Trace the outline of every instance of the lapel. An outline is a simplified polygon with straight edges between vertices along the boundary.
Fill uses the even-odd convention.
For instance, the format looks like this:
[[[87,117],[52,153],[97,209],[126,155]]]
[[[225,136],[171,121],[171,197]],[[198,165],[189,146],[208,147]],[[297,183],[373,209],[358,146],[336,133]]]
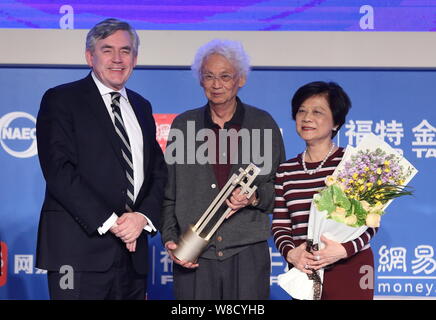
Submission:
[[[106,135],[115,154],[118,159],[121,166],[123,161],[122,157],[121,150],[119,143],[119,138],[116,133],[113,123],[102,98],[94,81],[90,73],[84,80],[84,87],[83,91],[84,103],[88,104],[88,110],[94,115],[97,120],[97,124],[102,128]]]

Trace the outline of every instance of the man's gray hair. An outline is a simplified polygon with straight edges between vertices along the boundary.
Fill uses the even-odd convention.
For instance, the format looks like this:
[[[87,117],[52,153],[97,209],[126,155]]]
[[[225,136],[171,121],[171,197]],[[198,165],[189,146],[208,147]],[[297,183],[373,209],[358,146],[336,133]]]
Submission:
[[[247,78],[250,70],[249,58],[240,42],[236,41],[218,39],[214,39],[199,48],[197,52],[193,63],[191,68],[196,78],[201,79],[202,68],[205,61],[209,56],[214,54],[218,54],[226,58],[232,65],[236,70],[239,75]]]
[[[139,38],[135,30],[132,26],[126,22],[114,18],[110,18],[100,22],[93,27],[88,33],[86,39],[86,49],[94,53],[96,42],[101,39],[104,39],[115,33],[116,31],[121,30],[127,31],[130,35],[132,40],[133,50],[134,55],[137,56],[138,52],[139,42]]]

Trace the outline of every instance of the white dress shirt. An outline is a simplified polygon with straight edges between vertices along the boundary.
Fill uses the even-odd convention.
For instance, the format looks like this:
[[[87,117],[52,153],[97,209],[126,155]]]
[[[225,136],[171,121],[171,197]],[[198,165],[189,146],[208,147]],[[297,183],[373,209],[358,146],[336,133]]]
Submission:
[[[120,109],[126,131],[128,135],[132,154],[134,177],[134,202],[136,198],[143,183],[144,178],[143,161],[143,140],[142,131],[132,107],[129,102],[125,88],[118,91],[121,94],[120,101]],[[112,102],[110,93],[116,91],[106,86],[95,76],[94,72],[92,72],[92,77],[104,101],[105,105],[113,123],[114,123],[114,117],[111,105]],[[98,230],[100,234],[106,233],[115,223],[118,217],[114,212],[111,216]],[[144,228],[147,232],[157,231],[150,219],[142,213],[141,214],[145,217],[148,223]]]

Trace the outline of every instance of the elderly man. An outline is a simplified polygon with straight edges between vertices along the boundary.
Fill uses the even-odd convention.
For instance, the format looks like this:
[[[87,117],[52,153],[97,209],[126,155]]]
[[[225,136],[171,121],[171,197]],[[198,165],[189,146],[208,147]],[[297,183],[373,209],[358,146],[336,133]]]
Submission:
[[[273,180],[276,168],[284,159],[284,147],[280,131],[274,120],[267,112],[243,103],[237,96],[238,90],[245,85],[250,67],[247,56],[239,42],[214,40],[199,49],[192,67],[194,73],[198,76],[208,102],[205,106],[185,112],[174,119],[169,136],[166,157],[169,173],[163,208],[163,218],[161,231],[164,244],[174,262],[174,291],[176,299],[269,299],[270,258],[267,240],[270,235],[270,219],[269,214],[272,210],[274,197],[274,187]],[[249,198],[239,194],[239,188],[234,191],[227,201],[227,205],[233,210],[211,240],[208,246],[197,261],[180,261],[173,254],[180,236],[190,225],[195,223],[207,208],[233,173],[237,173],[239,168],[244,168],[251,162],[263,168],[254,183],[259,189]],[[238,147],[232,148],[227,141],[235,141]],[[201,136],[208,136],[203,144]],[[195,140],[195,151],[190,147]],[[205,149],[201,149],[204,143],[208,143]]]
[[[40,162],[47,186],[39,224],[36,267],[48,270],[49,293],[52,299],[144,299],[146,294],[147,254],[147,233],[156,231],[154,225],[160,225],[160,213],[167,172],[162,152],[155,139],[155,127],[150,103],[138,94],[124,87],[137,61],[139,39],[134,29],[127,23],[114,19],[107,19],[94,26],[88,33],[86,41],[86,60],[92,71],[86,78],[50,89],[43,96],[37,122],[37,138]]]

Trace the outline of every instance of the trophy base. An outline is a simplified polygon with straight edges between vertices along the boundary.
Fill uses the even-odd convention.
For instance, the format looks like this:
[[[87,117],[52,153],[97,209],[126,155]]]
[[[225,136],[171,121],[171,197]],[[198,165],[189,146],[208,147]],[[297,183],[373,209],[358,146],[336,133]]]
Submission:
[[[186,232],[180,237],[179,241],[178,246],[173,252],[175,257],[180,260],[192,262],[196,262],[196,261],[206,247],[208,243],[208,241],[201,237],[194,231],[191,225]]]

